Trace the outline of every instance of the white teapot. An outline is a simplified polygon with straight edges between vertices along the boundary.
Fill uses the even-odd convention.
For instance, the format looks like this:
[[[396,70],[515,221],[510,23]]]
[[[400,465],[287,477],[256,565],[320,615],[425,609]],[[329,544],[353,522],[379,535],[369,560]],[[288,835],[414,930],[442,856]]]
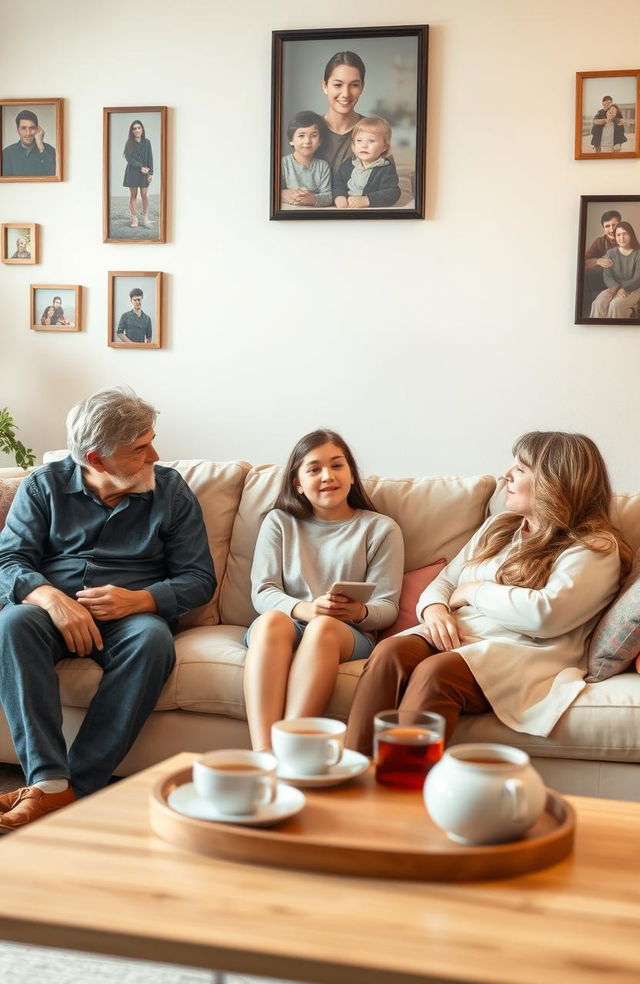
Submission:
[[[541,777],[531,764],[528,754],[511,746],[487,743],[457,745],[446,751],[441,759],[431,770],[424,783],[424,801],[430,815],[435,824],[444,830],[449,838],[462,844],[488,844],[504,842],[520,838],[542,813],[546,800],[546,791]]]

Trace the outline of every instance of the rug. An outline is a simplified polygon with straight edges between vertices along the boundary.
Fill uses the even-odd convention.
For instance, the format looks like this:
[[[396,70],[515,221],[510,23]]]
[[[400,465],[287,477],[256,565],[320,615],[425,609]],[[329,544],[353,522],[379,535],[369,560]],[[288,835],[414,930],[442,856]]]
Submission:
[[[15,984],[32,984],[36,981],[40,984],[293,984],[286,981],[200,970],[187,967],[95,955],[88,953],[0,942],[0,979]]]

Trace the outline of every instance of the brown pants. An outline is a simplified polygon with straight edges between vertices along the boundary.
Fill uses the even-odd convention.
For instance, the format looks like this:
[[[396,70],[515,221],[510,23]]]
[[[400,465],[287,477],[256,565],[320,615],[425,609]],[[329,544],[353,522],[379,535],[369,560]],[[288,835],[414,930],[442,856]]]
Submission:
[[[461,713],[483,713],[489,711],[491,707],[463,658],[457,652],[435,652],[421,635],[407,635],[388,638],[377,645],[366,664],[357,686],[348,722],[346,745],[367,755],[372,754],[373,720],[376,713],[398,707],[413,710],[426,710],[440,713],[446,721],[445,744],[449,741]]]

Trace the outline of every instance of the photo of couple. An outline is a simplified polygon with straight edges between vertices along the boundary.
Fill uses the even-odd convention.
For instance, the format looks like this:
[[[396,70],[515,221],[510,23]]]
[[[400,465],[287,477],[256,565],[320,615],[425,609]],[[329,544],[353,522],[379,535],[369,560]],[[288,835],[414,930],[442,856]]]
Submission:
[[[617,200],[611,196],[597,199],[583,197],[580,240],[581,266],[579,281],[581,288],[577,302],[576,323],[587,323],[593,321],[613,321],[640,324],[640,244],[637,234],[640,229],[640,196],[623,196]]]
[[[638,156],[637,129],[638,90],[639,86],[638,74],[611,73],[578,73],[577,77],[579,117],[576,121],[576,159],[588,159],[597,156],[603,158],[615,156]]]
[[[404,36],[395,36],[391,31],[371,31],[358,36],[323,37],[331,32],[290,32],[274,39],[274,71],[282,79],[281,92],[274,95],[274,119],[282,121],[272,137],[277,157],[273,162],[272,218],[287,218],[304,211],[306,217],[349,217],[368,210],[421,211],[416,189],[423,190],[424,130],[424,98],[426,94],[426,28],[414,28]],[[424,40],[425,50],[422,58],[420,41]]]

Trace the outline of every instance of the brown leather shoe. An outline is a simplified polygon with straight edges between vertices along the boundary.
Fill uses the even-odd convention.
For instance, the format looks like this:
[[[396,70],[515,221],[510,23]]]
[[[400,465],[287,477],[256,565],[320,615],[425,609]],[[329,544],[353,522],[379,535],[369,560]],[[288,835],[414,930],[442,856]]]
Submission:
[[[61,793],[45,793],[37,786],[21,788],[0,797],[0,809],[5,809],[0,815],[0,830],[14,829],[37,819],[75,801],[77,797],[71,787]],[[4,807],[4,803],[8,804],[8,808]]]

